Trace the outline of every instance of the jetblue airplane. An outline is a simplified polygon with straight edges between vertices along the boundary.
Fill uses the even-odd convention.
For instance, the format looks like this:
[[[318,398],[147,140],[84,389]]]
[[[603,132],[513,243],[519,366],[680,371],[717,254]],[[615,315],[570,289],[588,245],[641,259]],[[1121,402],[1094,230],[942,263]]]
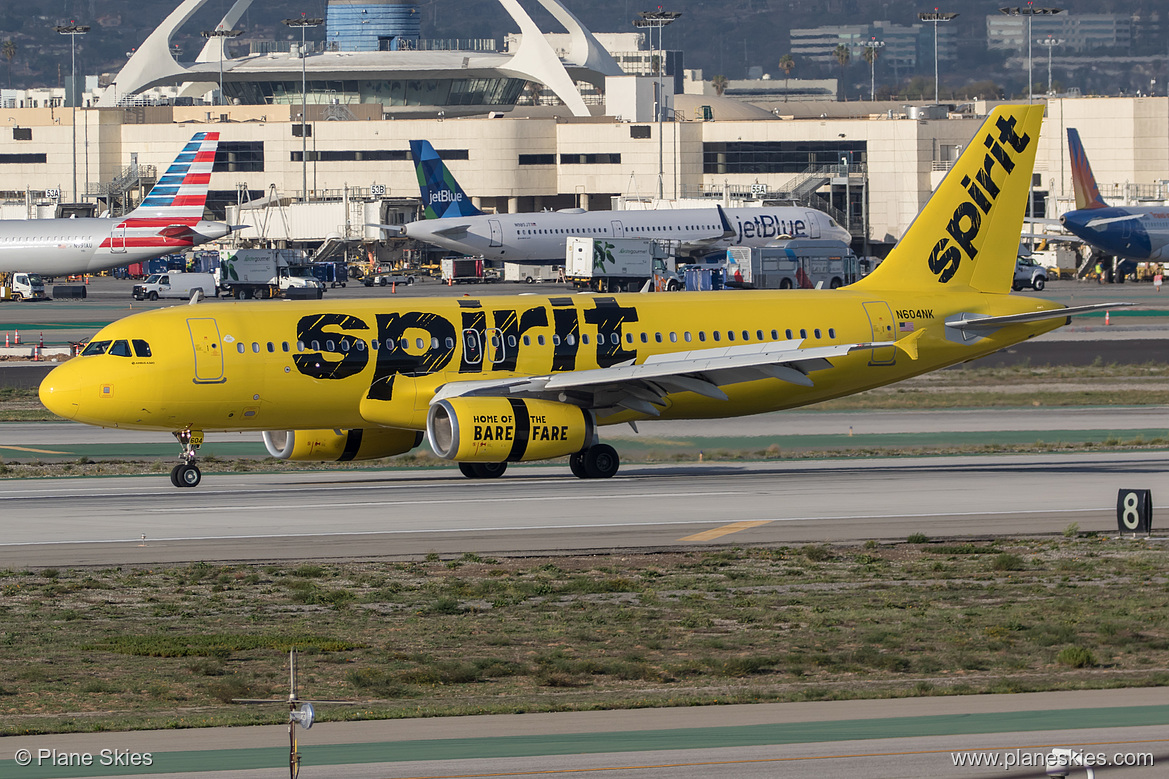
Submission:
[[[1163,205],[1143,207],[1109,207],[1101,197],[1087,157],[1077,131],[1069,127],[1068,136],[1072,176],[1077,208],[1062,215],[1060,222],[1066,229],[1095,249],[1105,254],[1138,261],[1164,261],[1169,259],[1169,208]]]
[[[680,253],[698,257],[734,246],[763,246],[776,239],[793,237],[835,239],[849,244],[852,235],[825,213],[804,207],[722,208],[723,219],[717,207],[636,211],[588,211],[573,208],[566,211],[487,215],[474,206],[428,141],[410,141],[426,217],[400,228],[402,235],[461,253],[504,261],[564,262],[566,240],[569,236],[653,239],[676,242]]]
[[[137,208],[121,219],[89,218],[11,220],[0,221],[0,273],[27,271],[51,276],[91,273],[184,250],[229,235],[233,228],[227,224],[202,220],[219,132],[200,132],[195,134]]]

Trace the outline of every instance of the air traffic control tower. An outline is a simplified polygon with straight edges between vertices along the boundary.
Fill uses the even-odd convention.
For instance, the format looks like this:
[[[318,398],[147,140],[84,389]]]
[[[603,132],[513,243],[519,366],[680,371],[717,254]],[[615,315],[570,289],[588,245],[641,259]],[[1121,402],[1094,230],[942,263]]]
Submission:
[[[395,51],[413,49],[420,37],[420,15],[414,0],[329,0],[326,19],[326,35],[330,50],[345,52],[374,51]]]

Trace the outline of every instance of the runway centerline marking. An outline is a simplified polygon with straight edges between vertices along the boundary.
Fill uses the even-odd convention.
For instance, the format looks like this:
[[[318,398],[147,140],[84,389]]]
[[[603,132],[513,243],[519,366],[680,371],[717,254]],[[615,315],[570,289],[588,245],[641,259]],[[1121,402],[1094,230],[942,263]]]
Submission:
[[[716,528],[681,538],[679,541],[708,541],[745,530],[769,524],[772,520],[754,520],[752,521],[739,521]]]
[[[720,492],[613,494],[589,494],[572,496],[554,495],[532,496],[510,496],[494,498],[425,499],[388,501],[367,501],[343,503],[274,505],[190,507],[186,506],[146,509],[144,513],[180,513],[236,511],[247,508],[271,510],[318,509],[449,504],[454,505],[489,503],[542,502],[552,501],[557,502],[605,499],[647,499],[687,497],[709,497],[741,494],[733,491],[718,491]]]
[[[63,455],[73,454],[73,452],[51,450],[8,445],[0,445],[0,449],[36,453]]]

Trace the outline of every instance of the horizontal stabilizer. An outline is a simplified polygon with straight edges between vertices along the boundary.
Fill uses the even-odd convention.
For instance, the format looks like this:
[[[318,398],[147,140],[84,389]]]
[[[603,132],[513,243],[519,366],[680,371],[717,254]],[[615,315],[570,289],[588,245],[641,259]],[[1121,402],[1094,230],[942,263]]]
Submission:
[[[957,319],[945,321],[947,327],[965,331],[991,330],[1008,325],[1034,322],[1067,317],[1108,309],[1130,307],[1136,304],[1126,302],[1114,302],[1053,309],[1010,315],[991,317],[967,314]]]

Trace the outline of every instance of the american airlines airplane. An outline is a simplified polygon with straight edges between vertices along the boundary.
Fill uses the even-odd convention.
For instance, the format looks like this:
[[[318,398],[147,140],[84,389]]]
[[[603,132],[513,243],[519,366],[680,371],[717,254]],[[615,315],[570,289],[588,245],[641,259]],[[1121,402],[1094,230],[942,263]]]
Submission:
[[[564,262],[566,237],[575,236],[606,238],[641,238],[677,242],[679,253],[698,257],[734,246],[763,246],[776,239],[793,237],[833,239],[848,243],[852,236],[824,212],[801,207],[725,208],[671,209],[636,211],[589,211],[574,209],[564,211],[487,215],[474,206],[428,141],[410,141],[424,206],[425,219],[401,227],[402,235],[454,251],[500,261]]]
[[[0,273],[26,271],[49,275],[59,275],[91,273],[188,249],[229,235],[233,228],[225,223],[206,221],[202,218],[219,136],[219,132],[200,132],[195,134],[137,208],[121,219],[87,218],[12,220],[0,220]]]

